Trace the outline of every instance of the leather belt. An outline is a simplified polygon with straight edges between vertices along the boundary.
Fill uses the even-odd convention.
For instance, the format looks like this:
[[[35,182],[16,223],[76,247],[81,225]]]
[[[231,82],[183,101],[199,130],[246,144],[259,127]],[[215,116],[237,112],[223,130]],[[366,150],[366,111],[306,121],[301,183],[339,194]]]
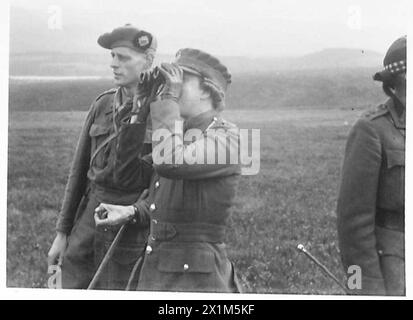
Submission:
[[[110,203],[112,204],[123,205],[125,206],[134,204],[137,201],[139,194],[142,190],[123,190],[101,186],[91,181],[90,185],[90,189],[91,193],[97,198],[99,202]]]
[[[405,227],[404,222],[404,210],[400,211],[396,211],[381,209],[378,208],[376,211],[376,225],[385,228],[399,231],[404,232]]]
[[[186,242],[200,242],[221,243],[225,241],[225,235],[226,227],[221,225],[217,225],[205,223],[171,223],[158,221],[157,223],[151,222],[151,233],[150,237],[155,241],[163,241]]]

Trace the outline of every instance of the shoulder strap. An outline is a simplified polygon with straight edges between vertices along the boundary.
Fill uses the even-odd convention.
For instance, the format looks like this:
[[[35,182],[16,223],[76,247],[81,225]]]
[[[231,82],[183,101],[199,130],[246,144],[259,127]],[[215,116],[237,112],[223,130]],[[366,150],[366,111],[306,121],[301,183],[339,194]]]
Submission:
[[[111,134],[103,141],[102,142],[96,149],[91,156],[90,163],[89,167],[91,167],[93,163],[93,162],[97,155],[110,141],[114,139],[118,136],[118,132],[116,131]]]
[[[98,96],[96,96],[98,97],[94,100],[97,101],[102,97],[107,94],[111,94],[115,93],[117,89],[116,88],[112,88],[110,89],[105,91]]]

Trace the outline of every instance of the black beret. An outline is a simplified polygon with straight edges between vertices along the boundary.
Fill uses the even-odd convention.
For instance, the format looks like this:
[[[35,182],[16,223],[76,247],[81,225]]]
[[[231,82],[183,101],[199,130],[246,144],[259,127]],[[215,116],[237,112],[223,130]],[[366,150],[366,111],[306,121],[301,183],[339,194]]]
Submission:
[[[105,33],[99,37],[97,41],[100,46],[107,49],[111,49],[117,47],[127,47],[139,52],[145,53],[151,50],[156,52],[157,46],[157,42],[154,36],[148,32],[139,29],[129,24],[122,27],[116,28],[110,33]]]

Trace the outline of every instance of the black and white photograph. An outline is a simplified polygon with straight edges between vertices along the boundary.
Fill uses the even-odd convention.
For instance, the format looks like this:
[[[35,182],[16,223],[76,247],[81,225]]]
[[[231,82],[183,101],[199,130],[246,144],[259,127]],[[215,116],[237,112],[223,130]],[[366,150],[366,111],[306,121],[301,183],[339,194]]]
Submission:
[[[11,0],[8,6],[8,35],[3,50],[8,59],[8,70],[2,70],[6,91],[3,101],[5,133],[4,211],[6,290],[39,289],[44,298],[69,291],[78,298],[91,292],[107,293],[125,291],[145,292],[154,300],[167,294],[202,293],[213,299],[227,292],[232,300],[246,294],[276,297],[406,297],[406,278],[410,280],[405,245],[405,186],[410,179],[405,177],[407,39],[410,8],[407,1],[340,0],[336,1],[224,0],[119,1]]]

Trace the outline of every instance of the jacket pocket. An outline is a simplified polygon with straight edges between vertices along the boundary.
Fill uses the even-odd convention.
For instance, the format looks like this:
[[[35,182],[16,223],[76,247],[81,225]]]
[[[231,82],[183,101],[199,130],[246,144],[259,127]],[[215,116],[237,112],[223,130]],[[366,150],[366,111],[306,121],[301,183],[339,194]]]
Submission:
[[[404,207],[404,198],[405,194],[404,190],[405,186],[405,151],[402,149],[389,149],[385,151],[386,153],[386,166],[382,170],[379,183],[379,198],[378,196],[379,207],[394,210],[398,210]]]
[[[169,249],[171,250],[159,249],[159,258],[157,267],[159,271],[164,272],[187,273],[210,273],[214,272],[215,266],[215,257],[213,252],[211,251],[199,249]]]
[[[405,165],[405,151],[400,149],[390,149],[386,151],[387,159],[387,168],[389,169],[397,166],[401,166],[404,167]]]
[[[92,124],[89,130],[89,134],[91,137],[95,137],[106,134],[110,131],[110,127],[99,124],[94,124],[96,123]]]
[[[91,126],[89,130],[89,135],[91,138],[91,151],[93,156],[97,148],[101,148],[100,146],[108,136],[111,128],[108,126],[103,125],[94,123]],[[107,146],[103,146],[101,150],[97,153],[93,160],[93,164],[98,168],[102,168],[106,165],[107,161],[105,159],[108,157],[107,152]]]

